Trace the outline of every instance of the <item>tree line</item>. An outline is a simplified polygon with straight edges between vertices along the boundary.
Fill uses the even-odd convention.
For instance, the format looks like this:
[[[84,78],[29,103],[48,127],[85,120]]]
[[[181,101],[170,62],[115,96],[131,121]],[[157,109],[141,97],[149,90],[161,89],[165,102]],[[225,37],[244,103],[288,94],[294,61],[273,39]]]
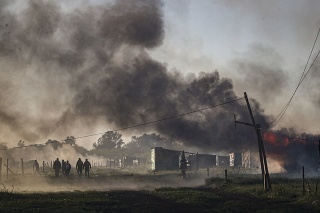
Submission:
[[[120,158],[124,156],[137,156],[149,158],[151,153],[150,150],[153,147],[161,147],[171,149],[182,149],[182,144],[178,142],[172,138],[163,137],[158,134],[154,133],[150,134],[144,134],[140,136],[133,136],[129,142],[126,144],[122,138],[122,134],[116,131],[107,131],[96,141],[92,145],[92,149],[89,150],[81,146],[77,146],[76,139],[74,136],[67,136],[65,140],[61,141],[55,140],[50,139],[45,142],[45,144],[37,145],[37,148],[41,149],[45,146],[50,145],[55,149],[57,149],[65,144],[72,146],[78,153],[84,154],[94,154],[100,156],[107,156],[111,158]],[[18,147],[22,147],[26,146],[24,140],[19,140],[17,144]]]

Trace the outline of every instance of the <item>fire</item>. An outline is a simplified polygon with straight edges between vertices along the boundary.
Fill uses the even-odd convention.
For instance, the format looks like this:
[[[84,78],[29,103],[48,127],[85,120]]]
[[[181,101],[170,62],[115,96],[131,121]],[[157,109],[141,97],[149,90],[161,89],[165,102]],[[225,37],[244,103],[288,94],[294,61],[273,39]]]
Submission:
[[[276,134],[269,132],[265,132],[264,131],[263,136],[264,141],[266,141],[272,144],[275,144],[277,140],[277,138]]]
[[[264,141],[269,143],[270,144],[277,146],[281,146],[286,147],[290,144],[294,142],[294,143],[298,143],[304,145],[306,145],[307,141],[307,139],[299,138],[289,138],[285,136],[276,134],[275,132],[265,132],[264,131],[263,136]]]
[[[277,133],[271,132],[265,132],[264,131],[263,136],[264,141],[269,143],[273,145],[280,146],[284,146],[284,147],[288,146],[290,142],[288,138],[286,137],[281,137],[276,134]]]

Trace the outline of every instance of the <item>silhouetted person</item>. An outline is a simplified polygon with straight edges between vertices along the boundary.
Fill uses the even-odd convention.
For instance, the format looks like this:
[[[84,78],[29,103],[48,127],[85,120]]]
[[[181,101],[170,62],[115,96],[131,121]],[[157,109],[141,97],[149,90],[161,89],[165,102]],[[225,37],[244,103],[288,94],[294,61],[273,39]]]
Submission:
[[[62,165],[61,170],[62,168],[62,173],[65,177],[66,173],[66,163],[63,159],[62,161]]]
[[[185,154],[184,149],[181,155],[180,165],[180,169],[182,173],[182,178],[184,179],[186,178],[187,162],[186,157],[185,159]]]
[[[82,163],[81,159],[80,157],[76,164],[76,169],[79,176],[83,175],[82,174],[83,166],[83,161]]]
[[[91,165],[89,161],[88,160],[87,158],[83,164],[83,167],[85,171],[85,176],[88,177],[89,177],[89,172],[91,168]]]
[[[66,166],[66,168],[65,173],[67,177],[69,177],[71,168],[71,165],[67,159]]]
[[[61,164],[59,160],[59,158],[58,158],[54,161],[53,166],[53,168],[55,172],[55,177],[58,177],[59,175],[60,170],[61,168]]]
[[[37,160],[35,160],[33,166],[33,173],[36,174],[37,173],[41,176],[40,172],[39,163],[38,164]]]

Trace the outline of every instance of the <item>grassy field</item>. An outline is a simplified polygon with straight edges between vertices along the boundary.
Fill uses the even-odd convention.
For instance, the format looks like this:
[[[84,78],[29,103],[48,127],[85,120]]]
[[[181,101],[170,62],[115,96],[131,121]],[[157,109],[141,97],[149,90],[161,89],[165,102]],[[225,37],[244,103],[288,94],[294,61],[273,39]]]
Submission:
[[[227,184],[216,170],[214,177],[206,178],[205,172],[189,173],[188,180],[182,180],[179,172],[165,172],[159,173],[137,172],[133,169],[128,170],[96,168],[90,178],[78,177],[74,174],[69,178],[54,178],[50,172],[40,177],[36,176],[12,177],[4,181],[0,187],[0,212],[291,212],[320,212],[320,189],[319,178],[309,178],[306,182],[306,190],[303,196],[301,179],[290,179],[280,175],[272,176],[272,191],[264,193],[260,175],[240,174],[230,174]]]

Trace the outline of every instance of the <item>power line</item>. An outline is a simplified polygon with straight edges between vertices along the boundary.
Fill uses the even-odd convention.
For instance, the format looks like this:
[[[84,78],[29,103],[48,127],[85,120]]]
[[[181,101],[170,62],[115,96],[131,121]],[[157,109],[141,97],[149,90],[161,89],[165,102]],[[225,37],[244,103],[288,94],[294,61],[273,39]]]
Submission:
[[[291,97],[285,106],[275,119],[271,122],[271,128],[272,128],[277,125],[277,124],[282,118],[289,106],[293,98],[301,84],[307,75],[310,71],[312,67],[317,59],[320,53],[320,49],[318,52],[312,63],[309,68],[307,72],[306,73],[306,69],[308,65],[312,54],[316,43],[320,32],[320,27],[319,29],[316,38],[313,45],[310,53],[306,64],[303,72],[300,79],[298,84],[293,93]]]
[[[144,126],[172,119],[188,115],[202,111],[210,109],[221,106],[227,104],[229,104],[245,98],[243,97],[241,98],[239,98],[229,101],[215,105],[210,106],[200,109],[184,113],[168,117],[156,120],[143,123],[125,127],[117,129],[111,130],[109,130],[114,132],[123,130],[130,129],[142,126]],[[73,139],[77,139],[90,137],[103,134],[106,132],[102,132],[98,133],[76,137]],[[47,142],[46,143],[38,144],[33,144],[24,146],[20,146],[11,148],[12,149],[22,148],[30,146],[36,146],[46,144]],[[9,150],[7,149],[0,149],[1,150]],[[58,140],[61,141],[66,141],[64,140]]]
[[[196,110],[185,113],[172,116],[164,118],[157,120],[152,121],[139,124],[130,126],[117,129],[113,130],[109,130],[112,131],[119,131],[134,128],[138,127],[152,124],[164,121],[171,119],[172,119],[184,116],[198,112],[221,106],[227,104],[232,103],[238,101],[242,99],[244,99],[244,97],[243,97],[241,98],[240,98],[229,101],[219,104],[210,106]],[[105,132],[101,133],[98,133],[82,136],[75,138],[76,139],[88,137],[104,134]]]
[[[232,100],[222,103],[215,105],[210,106],[196,110],[168,117],[156,120],[143,123],[130,126],[112,130],[109,131],[119,131],[134,128],[142,126],[144,126],[160,122],[176,118],[188,115],[202,111],[210,109],[224,105],[228,104],[244,99],[244,97],[243,97],[241,98],[240,98]],[[73,139],[78,139],[95,136],[104,134],[106,132],[101,132],[103,133],[98,133],[87,135],[76,137]],[[15,147],[11,148],[11,149],[28,147],[29,146],[36,146],[45,144],[48,142],[40,144],[35,144],[23,146]],[[1,150],[9,150],[7,149],[0,149]],[[58,140],[61,141],[66,141],[64,140]]]

